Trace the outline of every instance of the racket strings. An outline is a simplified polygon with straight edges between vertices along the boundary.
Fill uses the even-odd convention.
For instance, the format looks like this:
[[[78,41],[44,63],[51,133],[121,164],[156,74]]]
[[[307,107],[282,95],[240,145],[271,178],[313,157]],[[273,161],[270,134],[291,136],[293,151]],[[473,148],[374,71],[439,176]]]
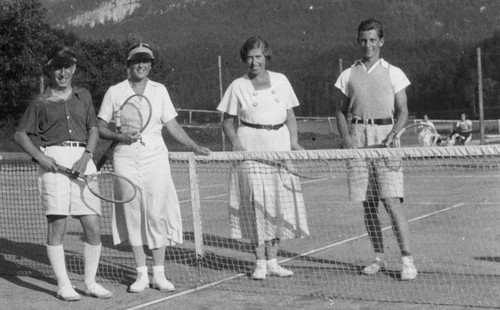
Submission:
[[[125,133],[131,132],[136,133],[142,133],[148,124],[150,120],[151,116],[151,106],[149,102],[145,97],[137,95],[129,100],[121,107],[119,116],[120,120],[120,129],[119,127],[120,132]],[[145,144],[140,135],[139,139],[141,144]]]
[[[403,147],[413,147],[432,146],[436,145],[439,136],[435,128],[427,124],[423,123],[414,123],[416,124],[411,124],[402,129],[395,137],[393,145],[398,148]]]
[[[120,119],[120,131],[123,133],[134,132],[138,132],[142,129],[143,121],[142,114],[136,105],[132,103],[128,102],[122,107],[119,117]]]

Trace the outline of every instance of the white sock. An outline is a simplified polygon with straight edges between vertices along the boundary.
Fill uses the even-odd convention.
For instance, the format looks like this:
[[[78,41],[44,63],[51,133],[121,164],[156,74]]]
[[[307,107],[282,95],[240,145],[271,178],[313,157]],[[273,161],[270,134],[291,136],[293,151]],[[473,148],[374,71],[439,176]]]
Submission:
[[[67,274],[65,263],[65,256],[63,244],[54,246],[46,245],[47,250],[47,254],[53,270],[56,276],[59,287],[71,286],[71,283]]]
[[[274,259],[267,260],[267,266],[273,268],[274,268],[278,267],[277,260],[276,258],[272,258]]]
[[[97,273],[99,262],[101,252],[102,244],[94,246],[84,242],[84,267],[85,283],[87,287],[95,283],[95,278]]]
[[[148,267],[146,266],[142,266],[140,267],[136,267],[137,275],[137,279],[144,277],[148,278]]]
[[[164,265],[160,265],[156,266],[153,266],[153,275],[160,274],[164,275]]]

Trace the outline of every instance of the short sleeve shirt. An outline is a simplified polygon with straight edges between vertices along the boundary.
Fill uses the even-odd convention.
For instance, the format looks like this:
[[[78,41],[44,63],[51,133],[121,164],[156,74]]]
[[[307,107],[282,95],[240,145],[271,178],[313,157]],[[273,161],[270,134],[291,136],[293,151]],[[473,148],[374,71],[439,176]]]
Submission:
[[[375,66],[380,65],[386,68],[389,68],[389,74],[390,78],[393,88],[395,94],[409,86],[411,84],[409,80],[404,73],[400,68],[394,66],[390,66],[384,59],[381,59],[367,71],[369,73],[374,70]],[[350,98],[351,96],[348,85],[349,83],[349,78],[353,67],[359,65],[364,66],[361,60],[357,60],[352,67],[343,71],[336,81],[335,86],[343,92],[346,96]]]
[[[354,117],[364,119],[393,117],[395,105],[395,95],[407,87],[410,83],[404,74],[400,69],[389,64],[381,59],[368,70],[362,62],[358,61],[350,68],[344,71],[338,79],[335,85],[338,88],[349,98],[349,106],[348,111]]]
[[[73,92],[67,100],[62,99],[52,95],[52,91],[49,87],[41,96],[32,101],[21,118],[17,127],[17,131],[40,137],[43,146],[48,146],[58,144],[64,141],[76,141],[85,142],[88,138],[88,133],[91,128],[96,126],[96,115],[91,96],[89,92],[84,88],[73,86]]]
[[[169,120],[173,119],[178,115],[174,107],[166,87],[160,83],[149,80],[148,81],[143,95],[148,98],[152,106],[152,117],[150,122],[141,135],[146,135],[149,133],[161,133],[162,128]],[[110,87],[104,96],[103,101],[98,114],[99,118],[109,123],[111,120],[115,121],[117,116],[118,111],[127,98],[135,94],[128,80],[123,81]]]
[[[268,71],[272,88],[264,90],[254,90],[253,86],[247,75],[234,80],[229,86],[217,108],[218,110],[234,116],[240,116],[243,121],[255,124],[277,124],[285,122],[287,115],[286,111],[295,107],[299,106],[299,102],[287,77],[280,73]]]
[[[464,121],[458,121],[456,125],[456,127],[460,129],[460,131],[464,132],[468,132],[472,131],[472,121],[468,120]]]

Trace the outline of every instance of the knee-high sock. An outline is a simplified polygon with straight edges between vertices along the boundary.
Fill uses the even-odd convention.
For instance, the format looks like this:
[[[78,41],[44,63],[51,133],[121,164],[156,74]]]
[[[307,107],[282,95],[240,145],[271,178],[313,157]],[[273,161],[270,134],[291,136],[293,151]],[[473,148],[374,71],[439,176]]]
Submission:
[[[102,244],[94,246],[84,242],[84,267],[85,283],[87,286],[95,283],[95,279],[98,268],[101,251]]]
[[[65,255],[63,245],[52,246],[47,245],[47,254],[53,270],[56,276],[59,287],[71,286],[71,283],[67,274],[65,263]]]

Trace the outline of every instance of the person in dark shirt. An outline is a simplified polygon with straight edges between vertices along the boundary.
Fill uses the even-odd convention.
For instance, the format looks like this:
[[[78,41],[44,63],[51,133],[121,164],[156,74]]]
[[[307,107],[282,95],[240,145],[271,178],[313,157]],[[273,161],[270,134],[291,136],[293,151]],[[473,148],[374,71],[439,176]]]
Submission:
[[[66,301],[77,301],[82,297],[75,291],[67,275],[63,242],[66,230],[68,215],[80,220],[85,235],[84,252],[85,293],[96,298],[110,298],[113,294],[95,281],[101,250],[99,219],[101,212],[100,199],[91,194],[83,181],[58,172],[57,164],[71,168],[76,173],[92,173],[97,171],[92,159],[98,140],[97,119],[90,94],[86,89],[71,85],[76,68],[76,58],[74,52],[67,47],[56,46],[49,52],[45,66],[45,74],[49,77],[50,85],[45,92],[32,101],[21,118],[14,135],[15,142],[39,164],[39,179],[41,200],[44,207],[48,223],[47,244],[47,254],[58,283],[57,297]],[[33,135],[42,143],[38,147],[31,139]]]

